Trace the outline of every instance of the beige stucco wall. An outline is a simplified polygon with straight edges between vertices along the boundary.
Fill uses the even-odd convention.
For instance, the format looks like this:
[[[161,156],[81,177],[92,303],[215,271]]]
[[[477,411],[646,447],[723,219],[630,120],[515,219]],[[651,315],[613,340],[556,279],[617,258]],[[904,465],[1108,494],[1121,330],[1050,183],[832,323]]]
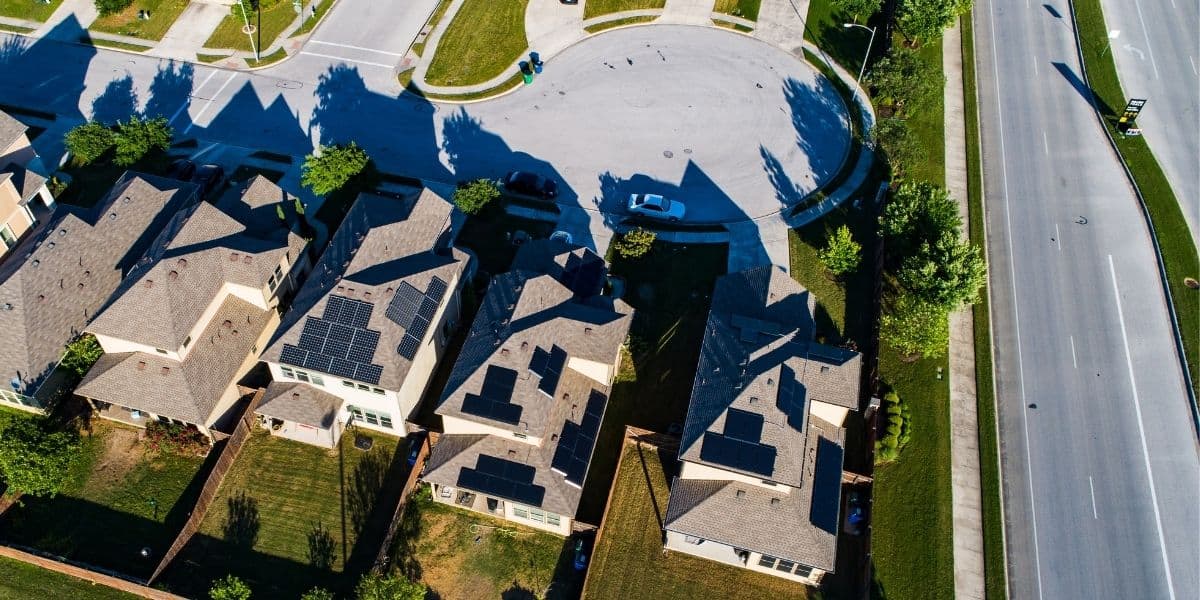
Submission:
[[[842,426],[849,411],[849,409],[817,401],[812,401],[810,407],[810,413],[834,425]]]
[[[576,357],[570,357],[567,364],[568,367],[588,377],[601,384],[606,386],[610,384],[614,375],[613,366],[608,364],[584,359]]]
[[[789,494],[793,488],[785,485],[767,483],[762,480],[726,470],[687,461],[683,461],[679,478],[686,479],[713,480],[725,480],[742,482],[768,489],[781,495]]]
[[[536,445],[538,439],[531,437],[524,439],[515,437],[512,430],[504,429],[452,416],[445,415],[443,419],[443,426],[445,434],[484,435],[495,435],[504,438],[508,438]]]
[[[6,224],[11,230],[14,237],[19,240],[33,225],[33,218],[27,209],[20,204],[20,195],[10,180],[5,180],[0,186],[0,229]],[[0,243],[0,253],[7,251],[7,247]]]
[[[666,547],[672,551],[676,551],[730,565],[751,570],[808,585],[817,586],[825,572],[814,568],[809,577],[803,577],[771,568],[763,567],[758,564],[763,555],[758,552],[750,551],[747,561],[743,564],[734,547],[710,540],[705,540],[699,544],[692,544],[685,541],[685,536],[674,531],[666,531]]]
[[[486,509],[488,496],[465,488],[458,488],[430,484],[433,499],[438,502],[456,508],[486,514],[503,520],[566,537],[571,534],[573,519],[566,515],[560,515],[560,524],[556,526],[516,516],[513,512],[519,507],[528,511],[530,507],[503,500],[503,512],[491,512]],[[466,507],[458,504],[454,501],[459,491],[470,491],[477,495],[472,506]],[[441,492],[444,488],[449,490],[449,498],[442,497]]]
[[[19,138],[6,148],[0,151],[0,166],[12,163],[16,163],[23,166],[38,156],[31,145],[31,143],[26,134],[22,134]]]

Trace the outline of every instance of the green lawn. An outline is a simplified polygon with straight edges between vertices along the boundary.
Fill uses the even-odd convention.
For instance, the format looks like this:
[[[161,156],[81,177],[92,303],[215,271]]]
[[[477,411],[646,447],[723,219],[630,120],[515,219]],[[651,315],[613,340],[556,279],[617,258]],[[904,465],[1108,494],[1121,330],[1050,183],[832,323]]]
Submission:
[[[664,556],[661,525],[669,498],[669,482],[675,468],[673,451],[665,451],[671,462],[665,470],[661,460],[663,453],[651,447],[627,444],[619,450],[623,456],[613,487],[612,502],[606,517],[603,533],[594,550],[584,597],[597,600],[623,600],[629,598],[653,598],[657,600],[707,598],[733,599],[794,598],[808,598],[808,588],[801,584],[676,552]]]
[[[527,48],[524,24],[524,16],[528,0],[465,0],[440,40],[425,79],[428,84],[443,86],[463,86],[483,83],[499,75],[521,57]]]
[[[647,23],[652,22],[658,18],[655,16],[636,16],[632,17],[627,17],[588,26],[583,29],[589,33],[597,33],[604,30],[616,28],[621,26],[642,23]]]
[[[261,60],[255,60],[252,58],[245,58],[244,61],[247,65],[252,68],[269,65],[282,60],[288,56],[285,48],[281,47],[274,52],[265,56],[261,56]]]
[[[463,94],[441,94],[421,91],[417,86],[411,84],[411,69],[407,81],[401,81],[407,91],[422,97],[434,100],[447,100],[464,102],[479,99],[492,97],[523,85],[523,74],[519,72],[495,86],[485,90]]]
[[[236,4],[231,7],[231,13],[224,18],[205,43],[205,48],[218,49],[231,49],[249,51],[253,49],[249,38],[243,31],[245,22],[240,8]],[[293,8],[292,3],[283,0],[262,11],[261,24],[261,33],[254,33],[254,45],[258,47],[260,40],[263,49],[269,47],[298,17]],[[246,13],[250,23],[257,26],[258,22],[255,13],[251,11]]]
[[[146,576],[178,532],[196,498],[206,472],[203,459],[153,452],[137,439],[138,429],[98,419],[93,421],[93,435],[84,437],[82,455],[75,465],[61,494],[53,498],[23,497],[23,505],[11,508],[0,520],[0,539],[135,576]],[[138,551],[145,546],[154,552],[151,561],[141,558]]]
[[[618,12],[649,9],[661,9],[665,7],[666,0],[584,0],[584,20],[599,16]]]
[[[1194,391],[1200,394],[1200,293],[1184,286],[1184,277],[1200,277],[1200,258],[1179,204],[1169,183],[1142,136],[1124,138],[1117,135],[1117,145],[1144,198],[1161,252],[1182,337]],[[1073,3],[1087,74],[1087,81],[1094,91],[1110,131],[1115,133],[1114,122],[1128,100],[1121,88],[1109,48],[1106,26],[1098,0],[1078,0]]]
[[[137,596],[45,569],[16,560],[0,557],[0,600],[25,600],[35,598],[56,598],[84,600],[135,600]]]
[[[144,52],[150,50],[150,46],[129,43],[98,38],[91,38],[87,41],[95,46],[129,51],[132,52]]]
[[[24,19],[34,21],[43,22],[47,20],[63,1],[61,0],[52,0],[48,3],[44,4],[36,0],[0,0],[0,16]]]
[[[740,17],[753,21],[757,20],[761,3],[762,0],[716,0],[713,11]]]
[[[428,21],[431,28],[430,33],[442,19],[452,0],[440,0],[438,4],[435,8]],[[424,50],[428,36],[421,41],[415,42],[412,46],[412,50],[416,55],[421,56]]]
[[[317,4],[315,13],[308,16],[299,28],[291,34],[291,37],[296,37],[312,31],[333,6],[335,0],[320,0]],[[312,9],[305,7],[306,12]]]
[[[857,74],[861,67],[871,36],[870,32],[858,27],[844,28],[842,24],[854,21],[853,15],[839,12],[833,6],[830,0],[811,0],[804,38],[816,44],[849,72]],[[856,22],[863,23],[866,19],[861,15]]]
[[[354,448],[355,433],[347,430],[338,449],[328,450],[272,436],[260,431],[253,434],[226,477],[198,533],[163,578],[170,587],[188,595],[203,592],[210,581],[231,572],[246,581],[256,594],[265,597],[294,597],[317,584],[340,592],[352,588],[359,574],[373,563],[397,502],[407,471],[401,439],[371,432],[375,445],[368,453]]]
[[[182,12],[188,6],[188,0],[136,0],[122,12],[100,17],[88,28],[90,30],[136,37],[149,40],[160,40]],[[149,10],[151,17],[146,20],[138,19],[138,10]]]
[[[573,547],[567,539],[485,515],[457,509],[436,503],[430,498],[428,486],[421,486],[409,500],[396,542],[392,547],[393,563],[399,572],[428,586],[435,597],[446,600],[484,598],[542,598],[553,600],[577,597],[582,578],[572,567]]]

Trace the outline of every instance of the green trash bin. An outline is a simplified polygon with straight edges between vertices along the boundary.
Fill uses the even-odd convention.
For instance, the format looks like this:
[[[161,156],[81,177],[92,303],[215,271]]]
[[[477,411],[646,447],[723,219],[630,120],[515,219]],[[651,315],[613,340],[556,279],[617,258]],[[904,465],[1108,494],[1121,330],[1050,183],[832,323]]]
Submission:
[[[524,84],[528,85],[532,83],[534,78],[533,74],[524,71],[522,72]]]

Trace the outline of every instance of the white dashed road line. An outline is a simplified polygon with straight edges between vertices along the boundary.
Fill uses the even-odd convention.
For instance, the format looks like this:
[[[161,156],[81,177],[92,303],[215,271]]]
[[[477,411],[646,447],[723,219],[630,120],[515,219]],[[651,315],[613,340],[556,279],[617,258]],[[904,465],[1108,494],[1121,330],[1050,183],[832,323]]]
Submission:
[[[345,44],[312,40],[309,44],[318,44],[363,51],[401,57],[405,54],[380,50],[358,46]]]
[[[391,69],[396,65],[350,59],[342,57],[311,52],[307,51],[302,51],[299,54],[342,61],[352,63]]]
[[[195,118],[187,127],[184,132],[184,135],[188,133],[204,114],[212,104],[215,99],[218,98],[225,89],[240,73],[234,71],[226,81],[217,91],[212,98],[208,99],[206,103],[197,114]]]

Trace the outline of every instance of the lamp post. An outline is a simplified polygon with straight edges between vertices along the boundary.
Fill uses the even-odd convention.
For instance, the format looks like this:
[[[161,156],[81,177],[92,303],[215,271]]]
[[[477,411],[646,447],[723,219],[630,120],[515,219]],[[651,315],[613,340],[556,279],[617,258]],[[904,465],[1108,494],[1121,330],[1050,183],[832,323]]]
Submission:
[[[867,26],[855,23],[844,23],[843,27],[848,29],[849,28],[858,27],[871,32],[871,34],[869,42],[856,83],[857,87],[861,87],[861,79],[865,71],[865,67],[869,59],[871,49],[873,45],[873,41],[878,27],[867,27]]]

